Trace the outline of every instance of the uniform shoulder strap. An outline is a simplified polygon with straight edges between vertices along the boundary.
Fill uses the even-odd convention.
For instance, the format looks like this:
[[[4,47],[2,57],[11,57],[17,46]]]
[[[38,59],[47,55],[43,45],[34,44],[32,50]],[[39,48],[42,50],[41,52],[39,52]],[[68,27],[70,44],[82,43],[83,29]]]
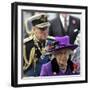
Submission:
[[[32,36],[25,38],[23,41],[23,43],[25,43],[30,41],[34,38]]]

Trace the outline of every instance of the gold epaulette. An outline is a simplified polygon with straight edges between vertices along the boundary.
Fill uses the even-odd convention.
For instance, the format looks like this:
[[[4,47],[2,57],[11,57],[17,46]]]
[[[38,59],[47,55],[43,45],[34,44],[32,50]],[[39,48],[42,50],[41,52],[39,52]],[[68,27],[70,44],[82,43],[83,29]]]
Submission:
[[[25,43],[30,41],[34,38],[31,36],[28,37],[23,40],[23,43]]]

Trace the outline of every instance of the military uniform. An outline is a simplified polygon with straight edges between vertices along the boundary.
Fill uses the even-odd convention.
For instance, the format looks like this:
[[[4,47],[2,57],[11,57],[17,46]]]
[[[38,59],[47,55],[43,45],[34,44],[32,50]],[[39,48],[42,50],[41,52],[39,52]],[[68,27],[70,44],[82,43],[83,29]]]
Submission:
[[[45,54],[45,42],[43,42],[42,46],[39,41],[38,41],[34,38],[33,38],[25,42],[24,43],[24,50],[23,48],[24,52],[23,50],[24,54],[24,60],[23,65],[24,75],[27,76],[39,76],[40,74],[40,72],[42,64],[44,64],[48,62],[49,61],[48,56],[43,57],[45,58],[43,61],[42,56],[43,55]]]
[[[25,77],[30,76],[39,76],[40,74],[42,64],[44,64],[48,62],[49,61],[48,56],[45,56],[45,45],[46,41],[43,41],[41,44],[40,42],[36,37],[34,34],[29,37],[25,39],[24,38],[23,51],[23,76],[27,76]],[[49,22],[47,20],[46,15],[42,14],[38,15],[33,17],[31,17],[32,23],[32,25],[37,27],[40,28],[48,27],[49,26]],[[44,60],[42,58],[43,56]]]

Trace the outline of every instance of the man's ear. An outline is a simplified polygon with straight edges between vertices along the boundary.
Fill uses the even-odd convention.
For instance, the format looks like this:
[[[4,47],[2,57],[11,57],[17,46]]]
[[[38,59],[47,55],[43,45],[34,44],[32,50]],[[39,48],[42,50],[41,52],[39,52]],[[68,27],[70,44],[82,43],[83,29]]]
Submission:
[[[36,36],[37,32],[37,28],[36,27],[32,27],[33,32]]]
[[[34,32],[36,28],[34,27],[32,27],[32,29]]]

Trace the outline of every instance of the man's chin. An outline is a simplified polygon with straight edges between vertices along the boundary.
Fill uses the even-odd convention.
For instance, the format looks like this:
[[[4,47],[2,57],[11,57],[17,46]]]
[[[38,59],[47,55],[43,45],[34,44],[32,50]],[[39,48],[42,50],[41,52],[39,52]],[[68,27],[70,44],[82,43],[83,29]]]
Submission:
[[[39,41],[45,41],[46,39],[47,38],[43,38]]]

